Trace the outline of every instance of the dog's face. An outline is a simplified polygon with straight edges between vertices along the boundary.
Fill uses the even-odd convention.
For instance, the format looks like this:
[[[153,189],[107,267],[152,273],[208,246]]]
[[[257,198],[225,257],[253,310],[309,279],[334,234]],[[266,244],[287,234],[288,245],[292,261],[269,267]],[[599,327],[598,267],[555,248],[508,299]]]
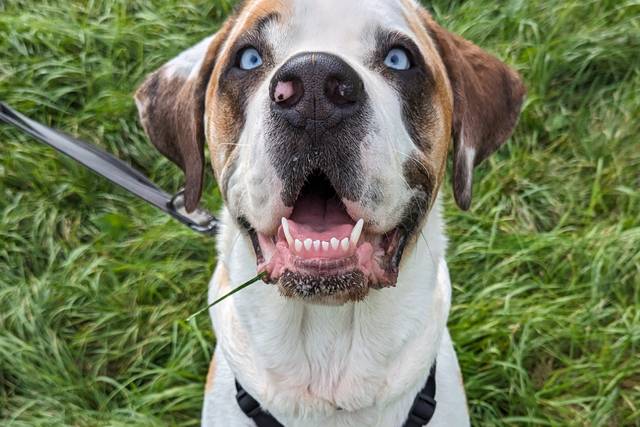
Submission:
[[[433,204],[444,175],[450,140],[454,141],[454,194],[459,205],[466,209],[470,205],[473,168],[509,138],[517,119],[525,90],[517,74],[478,47],[442,29],[413,0],[247,0],[217,33],[169,62],[146,80],[136,95],[142,121],[153,143],[185,171],[187,208],[194,209],[201,195],[205,143],[209,146],[214,171],[227,207],[253,242],[258,270],[268,273],[269,281],[278,285],[284,295],[324,303],[363,299],[369,289],[395,285],[405,249],[411,246]]]

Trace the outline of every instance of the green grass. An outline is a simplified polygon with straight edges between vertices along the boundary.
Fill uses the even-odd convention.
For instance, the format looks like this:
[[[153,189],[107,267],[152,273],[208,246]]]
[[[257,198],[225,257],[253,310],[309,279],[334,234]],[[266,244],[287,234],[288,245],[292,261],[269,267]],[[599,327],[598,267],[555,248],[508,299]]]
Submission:
[[[474,425],[640,426],[640,3],[636,0],[499,1],[436,1],[431,4],[437,17],[449,27],[491,51],[521,71],[530,90],[520,124],[511,142],[478,171],[473,208],[467,214],[454,207],[449,186],[444,188],[450,245],[448,258],[455,289],[450,325],[463,370]],[[183,320],[205,304],[206,285],[216,262],[213,240],[199,236],[52,151],[6,127],[0,126],[0,422],[2,426],[197,425],[207,366],[215,341],[206,315],[190,325]],[[226,1],[13,1],[0,1],[0,98],[29,115],[102,146],[130,162],[169,189],[178,189],[182,176],[150,146],[138,125],[131,94],[144,75],[189,45],[212,32],[230,9]],[[207,183],[206,204],[213,209],[220,204],[213,181]]]

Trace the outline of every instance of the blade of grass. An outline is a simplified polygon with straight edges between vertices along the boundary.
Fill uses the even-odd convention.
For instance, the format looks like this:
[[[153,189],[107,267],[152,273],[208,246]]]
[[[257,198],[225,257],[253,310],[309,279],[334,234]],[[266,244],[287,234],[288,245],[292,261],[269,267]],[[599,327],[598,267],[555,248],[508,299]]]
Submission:
[[[188,323],[189,322],[200,314],[206,311],[210,308],[236,293],[257,282],[261,280],[266,276],[266,272],[262,272],[255,277],[244,283],[240,285],[231,291],[216,300],[210,304],[206,307],[193,314],[186,319]]]

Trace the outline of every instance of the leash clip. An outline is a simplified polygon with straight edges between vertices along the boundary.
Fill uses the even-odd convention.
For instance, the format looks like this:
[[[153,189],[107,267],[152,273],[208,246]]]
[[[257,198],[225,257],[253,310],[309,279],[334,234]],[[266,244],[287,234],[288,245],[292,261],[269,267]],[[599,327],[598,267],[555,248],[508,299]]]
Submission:
[[[167,204],[168,213],[181,222],[189,227],[193,230],[202,234],[211,235],[215,234],[218,226],[218,222],[216,218],[208,212],[198,207],[192,212],[188,213],[185,207],[184,187],[175,194]]]

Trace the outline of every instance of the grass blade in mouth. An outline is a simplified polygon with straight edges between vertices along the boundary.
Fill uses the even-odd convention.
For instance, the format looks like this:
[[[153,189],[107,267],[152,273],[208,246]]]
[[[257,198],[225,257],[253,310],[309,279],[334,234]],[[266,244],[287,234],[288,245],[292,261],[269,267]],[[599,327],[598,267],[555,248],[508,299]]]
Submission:
[[[267,273],[266,272],[262,272],[255,277],[244,283],[240,285],[221,297],[217,299],[206,307],[198,311],[187,318],[187,322],[189,322],[200,314],[206,311],[210,308],[221,302],[232,295],[253,284],[261,280],[266,277]]]

